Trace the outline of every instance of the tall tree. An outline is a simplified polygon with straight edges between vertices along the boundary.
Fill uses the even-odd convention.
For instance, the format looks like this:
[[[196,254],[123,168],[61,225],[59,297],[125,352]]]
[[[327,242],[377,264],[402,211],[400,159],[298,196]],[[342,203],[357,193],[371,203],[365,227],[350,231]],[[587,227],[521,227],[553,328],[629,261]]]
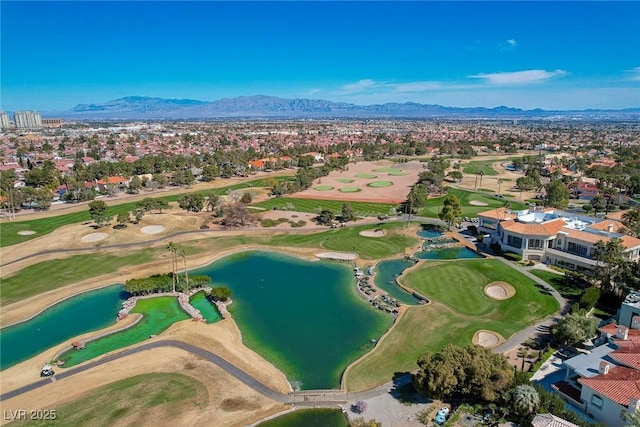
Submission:
[[[459,222],[462,214],[462,206],[460,201],[455,195],[451,194],[445,198],[444,202],[443,207],[439,214],[439,218],[444,221],[448,223],[448,228],[450,229],[452,224]]]
[[[356,217],[350,204],[348,203],[344,203],[342,207],[341,214],[341,218],[343,222],[345,222],[354,221]]]
[[[172,279],[172,292],[176,292],[176,279],[177,259],[176,254],[178,250],[178,246],[171,241],[164,247],[170,252],[171,256]]]
[[[555,208],[562,209],[566,209],[568,205],[570,194],[564,183],[560,180],[551,180],[546,187],[546,193],[547,205]]]
[[[488,402],[496,401],[512,384],[514,373],[506,358],[500,354],[496,354],[485,348],[471,345],[464,347],[460,347],[450,344],[437,353],[426,353],[419,358],[418,363],[419,369],[413,378],[414,387],[422,394],[431,398],[439,399],[454,396]]]
[[[187,291],[189,288],[189,280],[187,267],[186,262],[186,258],[188,254],[187,250],[184,248],[179,248],[179,254],[183,261],[186,286]]]

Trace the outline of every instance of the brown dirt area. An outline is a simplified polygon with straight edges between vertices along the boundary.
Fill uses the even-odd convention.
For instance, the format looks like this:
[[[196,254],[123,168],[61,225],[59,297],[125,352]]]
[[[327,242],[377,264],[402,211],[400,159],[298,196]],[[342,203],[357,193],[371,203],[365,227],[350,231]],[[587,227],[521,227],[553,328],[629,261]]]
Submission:
[[[172,423],[178,425],[202,425],[206,417],[214,416],[218,425],[245,425],[286,408],[285,406],[272,401],[255,392],[216,366],[179,349],[167,347],[154,349],[97,367],[77,376],[62,380],[3,402],[3,409],[23,409],[54,408],[58,405],[78,398],[85,392],[110,382],[147,372],[177,372],[192,376],[205,384],[211,398],[210,405],[203,410],[198,408],[183,414],[176,414],[180,420],[191,421]],[[153,340],[174,339],[192,344],[217,354],[273,389],[285,393],[291,391],[290,385],[283,374],[260,356],[242,344],[240,331],[232,320],[227,319],[210,325],[189,321],[178,322]],[[40,367],[73,340],[84,340],[105,330],[74,338],[31,359],[0,372],[3,392],[37,381]],[[226,399],[236,399],[252,402],[252,410],[237,412],[225,411],[221,402]],[[131,317],[108,328],[116,329],[134,321],[136,316]]]
[[[404,163],[396,163],[388,161],[377,161],[375,162],[364,162],[352,163],[348,165],[348,170],[342,171],[333,171],[327,176],[315,180],[309,189],[290,196],[296,198],[373,202],[394,204],[403,202],[411,188],[417,181],[419,173],[424,170],[419,162],[415,161]],[[399,176],[389,175],[389,172],[377,172],[373,170],[390,167],[400,169],[407,175]],[[391,181],[394,185],[386,187],[370,187],[366,184],[376,181]],[[351,193],[343,193],[338,190],[343,187],[358,187],[362,191]],[[325,191],[318,191],[313,188],[319,185],[329,185],[335,187],[331,190]],[[359,178],[354,175],[363,173],[375,175],[378,177],[373,179]],[[342,183],[337,180],[346,178],[355,180],[350,183]]]
[[[285,409],[286,406],[270,400],[254,391],[216,366],[179,349],[171,348],[161,348],[133,355],[104,365],[83,373],[81,377],[75,377],[59,380],[40,389],[29,392],[3,402],[3,410],[32,409],[54,409],[59,405],[79,399],[85,393],[99,386],[135,375],[152,372],[176,372],[191,376],[206,385],[209,396],[209,405],[204,408],[195,407],[171,415],[171,419],[159,418],[151,411],[145,419],[147,425],[196,425],[205,425],[214,420],[216,425],[225,426],[243,426]],[[225,403],[227,398],[248,403],[239,411],[230,410]],[[37,378],[38,369],[32,372]]]

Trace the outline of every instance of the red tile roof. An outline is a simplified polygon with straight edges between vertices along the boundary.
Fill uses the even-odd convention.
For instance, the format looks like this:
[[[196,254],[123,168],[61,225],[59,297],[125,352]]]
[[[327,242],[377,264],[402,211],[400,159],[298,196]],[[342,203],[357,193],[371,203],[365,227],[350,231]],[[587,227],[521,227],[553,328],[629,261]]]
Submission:
[[[640,400],[640,371],[622,366],[612,366],[607,374],[600,374],[591,378],[580,378],[578,381],[584,386],[588,387],[597,393],[624,407],[628,405],[630,396]]]

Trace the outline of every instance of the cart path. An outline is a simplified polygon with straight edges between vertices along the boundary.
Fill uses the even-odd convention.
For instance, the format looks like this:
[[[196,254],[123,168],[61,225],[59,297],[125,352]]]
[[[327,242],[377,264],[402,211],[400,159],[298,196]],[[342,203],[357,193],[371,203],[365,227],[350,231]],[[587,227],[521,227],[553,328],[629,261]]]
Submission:
[[[45,386],[53,382],[80,374],[88,370],[131,355],[145,351],[163,347],[174,347],[188,352],[216,365],[255,391],[270,399],[281,403],[305,406],[311,404],[315,405],[322,404],[330,405],[334,404],[345,403],[350,400],[375,397],[389,392],[393,387],[393,381],[368,391],[357,393],[348,393],[343,390],[336,389],[332,390],[307,390],[285,394],[274,390],[265,385],[255,378],[219,356],[206,350],[183,342],[172,340],[159,340],[122,351],[85,364],[80,366],[66,369],[49,378],[44,378],[27,385],[0,395],[0,402],[4,401],[28,392]]]

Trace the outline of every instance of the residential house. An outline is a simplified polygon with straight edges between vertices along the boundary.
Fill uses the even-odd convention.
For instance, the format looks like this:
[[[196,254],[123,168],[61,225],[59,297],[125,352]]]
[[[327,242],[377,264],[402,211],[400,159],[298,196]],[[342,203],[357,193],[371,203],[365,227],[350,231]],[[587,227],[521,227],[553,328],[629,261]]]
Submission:
[[[565,380],[553,385],[554,389],[571,404],[591,418],[612,427],[623,427],[625,423],[623,418],[626,413],[634,413],[640,409],[640,328],[640,322],[634,322],[631,327],[613,323],[600,328],[600,332],[606,340],[606,344],[597,347],[587,354],[582,354],[565,361],[563,365],[566,370]],[[633,304],[637,304],[640,299],[640,294],[633,293]]]
[[[581,216],[553,209],[528,209],[519,211],[500,208],[478,213],[479,222],[478,231],[489,235],[491,243],[498,244],[503,251],[516,253],[526,260],[535,260],[569,269],[587,273],[597,265],[597,242],[620,238],[625,258],[637,261],[640,257],[640,239],[622,233],[624,226],[620,221]]]

